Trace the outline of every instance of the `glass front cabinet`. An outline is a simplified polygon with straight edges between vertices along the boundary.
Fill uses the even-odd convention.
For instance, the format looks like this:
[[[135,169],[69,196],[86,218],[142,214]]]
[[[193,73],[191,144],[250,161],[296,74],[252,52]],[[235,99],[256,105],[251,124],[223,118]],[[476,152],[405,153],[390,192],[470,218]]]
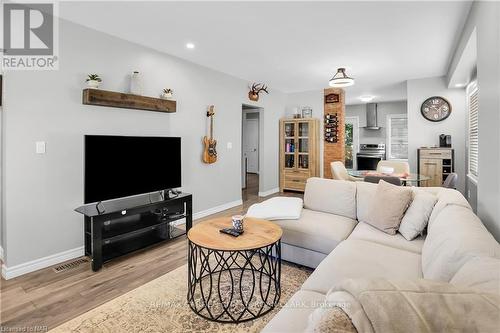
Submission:
[[[311,118],[303,118],[299,119],[282,119],[280,122],[280,191],[289,190],[304,192],[306,180],[311,177],[319,177],[319,120]]]

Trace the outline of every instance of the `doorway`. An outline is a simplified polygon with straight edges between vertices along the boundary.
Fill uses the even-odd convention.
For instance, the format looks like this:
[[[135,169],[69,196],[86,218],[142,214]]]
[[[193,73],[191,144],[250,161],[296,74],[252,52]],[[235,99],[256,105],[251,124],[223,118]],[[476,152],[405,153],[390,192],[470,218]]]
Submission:
[[[242,145],[241,149],[242,155],[242,199],[244,202],[249,200],[258,198],[259,188],[259,176],[260,172],[259,168],[260,154],[259,148],[260,144],[260,109],[252,106],[244,105],[242,107]]]
[[[358,152],[359,148],[359,117],[346,117],[345,120],[345,167],[350,170],[357,170],[357,161],[356,156]]]

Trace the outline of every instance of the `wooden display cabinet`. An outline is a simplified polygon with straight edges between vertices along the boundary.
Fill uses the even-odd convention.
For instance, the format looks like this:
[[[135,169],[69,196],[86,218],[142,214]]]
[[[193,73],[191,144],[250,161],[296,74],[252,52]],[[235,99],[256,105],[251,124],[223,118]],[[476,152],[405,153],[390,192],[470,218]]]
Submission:
[[[319,177],[320,168],[319,157],[319,120],[311,118],[302,118],[298,119],[280,119],[280,191],[288,190],[299,191],[303,192],[305,189],[305,185],[308,178],[313,177]]]

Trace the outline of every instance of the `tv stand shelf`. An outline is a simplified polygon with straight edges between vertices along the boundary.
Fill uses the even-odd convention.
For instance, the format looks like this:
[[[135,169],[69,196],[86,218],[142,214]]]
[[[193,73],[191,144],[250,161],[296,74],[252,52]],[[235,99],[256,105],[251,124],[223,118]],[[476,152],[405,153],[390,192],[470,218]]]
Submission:
[[[79,207],[76,211],[83,214],[85,219],[84,233],[85,245],[85,254],[92,258],[92,268],[95,272],[101,268],[103,263],[109,260],[146,247],[173,239],[187,233],[192,225],[192,194],[182,193],[176,197],[168,199],[158,199],[154,201],[147,195],[111,201],[100,204],[98,209],[96,204],[90,204]]]

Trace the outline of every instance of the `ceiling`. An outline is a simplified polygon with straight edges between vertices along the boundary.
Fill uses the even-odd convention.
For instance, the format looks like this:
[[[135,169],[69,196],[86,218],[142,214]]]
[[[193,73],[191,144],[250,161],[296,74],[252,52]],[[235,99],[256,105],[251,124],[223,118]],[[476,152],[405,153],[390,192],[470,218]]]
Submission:
[[[466,1],[418,2],[177,2],[68,2],[60,4],[60,15],[69,20],[188,60],[201,65],[250,81],[264,82],[271,87],[287,93],[322,89],[328,86],[328,81],[338,66],[348,66],[348,74],[356,79],[356,85],[346,88],[347,104],[359,103],[359,95],[376,95],[375,101],[401,100],[406,98],[405,80],[445,75],[447,71],[449,62],[469,11],[471,3]],[[195,43],[195,48],[191,50],[184,46],[189,42]]]

